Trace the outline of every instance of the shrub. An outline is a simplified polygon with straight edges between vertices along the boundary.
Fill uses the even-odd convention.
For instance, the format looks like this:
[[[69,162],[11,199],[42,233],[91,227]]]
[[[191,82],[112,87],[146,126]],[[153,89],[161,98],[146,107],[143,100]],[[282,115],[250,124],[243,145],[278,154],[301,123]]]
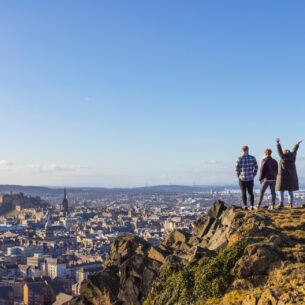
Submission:
[[[196,296],[200,299],[204,299],[223,296],[225,292],[234,279],[234,275],[232,274],[232,270],[235,265],[237,261],[243,254],[246,245],[244,241],[238,241],[229,248],[226,249],[221,252],[215,257],[209,260],[208,263],[198,267],[195,273],[195,283],[194,292]]]
[[[201,302],[210,298],[218,298],[224,295],[225,292],[234,279],[234,276],[232,270],[236,262],[243,254],[246,244],[242,241],[237,241],[235,244],[219,253],[216,257],[210,259],[206,257],[202,258],[197,264],[194,263],[186,265],[181,264],[169,265],[163,269],[160,275],[160,280],[158,290],[158,295],[148,297],[146,304],[171,305],[180,305],[201,304]],[[153,299],[158,301],[156,303],[152,302]]]

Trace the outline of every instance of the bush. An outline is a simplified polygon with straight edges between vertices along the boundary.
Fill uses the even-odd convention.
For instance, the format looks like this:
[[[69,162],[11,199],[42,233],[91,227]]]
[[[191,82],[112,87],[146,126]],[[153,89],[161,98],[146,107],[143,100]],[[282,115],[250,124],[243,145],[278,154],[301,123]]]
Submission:
[[[154,297],[150,295],[145,304],[172,305],[188,305],[211,298],[218,298],[224,295],[225,292],[234,279],[234,275],[232,274],[232,270],[236,262],[242,255],[246,246],[244,242],[238,241],[229,248],[222,251],[215,257],[210,259],[205,257],[198,262],[186,265],[181,264],[169,265],[161,272],[158,290],[159,294]],[[153,299],[158,301],[156,303],[152,302]]]
[[[232,270],[238,260],[243,254],[246,244],[242,241],[238,241],[229,248],[226,249],[221,252],[215,257],[209,260],[207,263],[199,264],[195,273],[195,281],[194,294],[200,299],[204,299],[223,296],[227,289],[234,280],[234,275],[232,274]]]

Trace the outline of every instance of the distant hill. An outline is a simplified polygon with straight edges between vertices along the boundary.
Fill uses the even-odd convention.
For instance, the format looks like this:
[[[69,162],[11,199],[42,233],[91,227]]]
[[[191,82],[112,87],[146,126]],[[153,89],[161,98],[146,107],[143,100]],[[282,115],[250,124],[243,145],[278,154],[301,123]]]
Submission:
[[[91,191],[103,193],[108,192],[115,192],[119,191],[132,192],[150,192],[154,193],[158,192],[173,193],[186,193],[205,192],[213,190],[216,191],[224,190],[226,188],[233,189],[238,188],[237,185],[230,185],[216,186],[210,185],[196,186],[174,185],[158,185],[156,186],[150,186],[127,188],[116,188],[94,187],[69,187],[69,192],[76,193],[81,193]],[[61,187],[55,187],[33,186],[11,185],[0,185],[0,193],[22,193],[34,196],[34,195],[49,194],[58,194],[62,195],[65,186]]]
[[[2,194],[19,193],[23,193],[29,195],[33,195],[33,196],[42,194],[43,193],[56,193],[60,192],[62,193],[63,188],[53,188],[37,186],[32,186],[12,185],[0,185],[0,193]]]
[[[68,189],[69,193],[78,194],[91,192],[103,194],[103,193],[118,192],[124,192],[147,193],[191,193],[215,191],[222,191],[226,189],[233,190],[239,190],[238,184],[224,185],[197,185],[193,186],[181,185],[163,185],[149,186],[126,188],[113,188],[99,187],[55,187],[33,186],[11,185],[0,185],[0,194],[7,193],[19,193],[21,192],[27,195],[36,196],[48,195],[53,196],[63,196],[63,192],[64,188]],[[303,189],[305,188],[304,184],[299,187]],[[259,185],[255,185],[256,188],[258,191]]]

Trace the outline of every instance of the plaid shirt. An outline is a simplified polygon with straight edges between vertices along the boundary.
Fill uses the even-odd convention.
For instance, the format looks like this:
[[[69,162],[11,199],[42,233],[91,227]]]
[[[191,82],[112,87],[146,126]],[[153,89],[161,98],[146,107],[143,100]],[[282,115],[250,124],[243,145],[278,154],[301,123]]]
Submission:
[[[258,165],[256,159],[252,156],[247,153],[245,153],[237,159],[235,167],[235,170],[238,178],[243,181],[252,181],[256,175],[258,170]]]

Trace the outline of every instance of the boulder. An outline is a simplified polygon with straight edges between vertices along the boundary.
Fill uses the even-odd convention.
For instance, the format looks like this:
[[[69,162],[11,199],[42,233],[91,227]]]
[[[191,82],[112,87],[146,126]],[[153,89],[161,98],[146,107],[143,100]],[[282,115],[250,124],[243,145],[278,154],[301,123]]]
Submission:
[[[269,271],[275,264],[281,260],[278,254],[274,249],[272,245],[267,244],[263,243],[255,243],[257,244],[252,244],[247,247],[245,255],[243,255],[235,265],[235,271],[239,277],[246,278],[257,275],[266,275]]]

